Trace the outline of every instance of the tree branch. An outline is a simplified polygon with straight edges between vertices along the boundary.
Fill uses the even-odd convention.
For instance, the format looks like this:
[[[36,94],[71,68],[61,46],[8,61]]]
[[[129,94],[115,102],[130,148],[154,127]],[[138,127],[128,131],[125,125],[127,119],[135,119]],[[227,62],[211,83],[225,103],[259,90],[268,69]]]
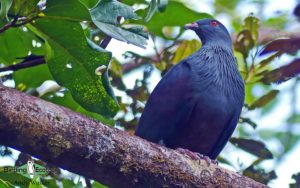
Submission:
[[[65,108],[19,92],[15,90],[6,88],[0,84],[0,144],[8,146],[29,154],[68,170],[96,180],[112,187],[268,187],[235,172],[231,172],[213,164],[209,165],[203,160],[197,161],[189,158],[173,150],[146,141],[135,136],[131,136],[127,133],[110,127]]]
[[[12,27],[19,27],[26,24],[31,22],[36,19],[40,17],[39,16],[36,16],[26,19],[23,21],[19,23],[17,23],[18,21],[18,17],[15,17],[13,20],[2,27],[0,29],[0,33],[1,33]]]
[[[35,57],[37,58],[26,60],[26,59],[23,61],[17,64],[12,65],[5,67],[0,68],[0,72],[11,71],[16,71],[22,69],[31,67],[43,64],[45,63],[45,61],[44,57],[40,56]]]
[[[104,49],[106,49],[106,48],[110,42],[112,38],[110,36],[106,36],[102,41],[99,46]]]

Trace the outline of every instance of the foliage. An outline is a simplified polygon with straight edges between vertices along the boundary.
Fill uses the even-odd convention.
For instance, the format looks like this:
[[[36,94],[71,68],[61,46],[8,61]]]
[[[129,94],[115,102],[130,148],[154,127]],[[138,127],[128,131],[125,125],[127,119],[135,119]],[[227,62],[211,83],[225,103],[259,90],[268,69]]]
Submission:
[[[291,125],[299,123],[300,115],[295,110],[288,119],[287,132],[278,130],[268,131],[256,130],[260,125],[248,115],[252,112],[261,111],[262,115],[267,114],[278,101],[278,96],[283,92],[271,84],[280,84],[289,80],[295,80],[295,88],[299,80],[292,79],[300,72],[300,59],[294,57],[300,47],[299,38],[281,39],[267,42],[260,40],[262,25],[284,29],[287,19],[285,14],[266,19],[260,15],[256,17],[252,14],[245,18],[239,17],[237,7],[242,2],[238,0],[230,1],[215,1],[213,5],[215,9],[214,15],[195,11],[187,7],[184,1],[169,0],[125,0],[121,1],[111,0],[67,0],[63,1],[55,0],[42,1],[0,0],[0,65],[8,67],[14,65],[25,66],[42,57],[46,64],[13,71],[2,76],[4,81],[14,81],[16,89],[37,96],[54,103],[64,106],[110,125],[117,125],[129,132],[134,131],[145,104],[150,94],[149,86],[154,70],[164,76],[168,69],[201,47],[201,43],[197,40],[185,40],[183,36],[183,25],[199,19],[216,16],[222,13],[228,15],[235,34],[233,46],[238,66],[246,84],[246,100],[236,137],[229,142],[257,158],[249,167],[240,167],[243,174],[263,183],[267,183],[276,177],[275,171],[266,172],[260,165],[263,161],[272,159],[279,161],[297,142],[299,136],[291,131]],[[120,62],[108,51],[104,49],[112,38],[144,48],[149,40],[153,40],[155,54],[143,55],[129,51],[124,54],[127,62]],[[60,168],[51,167],[53,172],[46,178],[40,178],[40,186],[32,183],[28,187],[39,187],[43,185],[49,187],[57,187],[59,183],[64,187],[83,187],[80,181],[75,183],[72,179],[61,178]],[[0,173],[0,187],[13,187],[16,178],[29,182],[17,174],[10,174]],[[271,151],[265,141],[275,137],[284,148],[284,152],[278,153]],[[128,88],[123,78],[139,71],[143,72],[142,78],[136,79],[133,88]],[[292,60],[280,67],[274,64],[280,57],[288,54]],[[0,156],[6,156],[11,155],[11,151],[3,145],[0,149]],[[220,156],[219,161],[232,165],[234,161],[224,156]],[[30,157],[24,157],[21,152],[17,161],[25,163]],[[264,92],[258,96],[253,93],[257,88],[261,88]],[[93,187],[106,187],[97,182],[92,182]],[[116,97],[112,89],[116,90],[123,94]],[[49,85],[49,80],[54,81],[60,85]],[[295,175],[296,184],[299,185],[299,175]],[[38,160],[35,162],[49,165]],[[262,3],[266,1],[260,1],[256,3]]]

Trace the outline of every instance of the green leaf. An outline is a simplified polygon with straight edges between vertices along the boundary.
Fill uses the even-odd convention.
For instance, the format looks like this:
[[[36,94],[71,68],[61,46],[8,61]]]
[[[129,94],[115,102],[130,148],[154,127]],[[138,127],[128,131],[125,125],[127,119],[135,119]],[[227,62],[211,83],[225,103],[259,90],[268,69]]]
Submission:
[[[98,114],[91,112],[88,111],[83,108],[75,101],[71,95],[70,91],[66,90],[67,91],[56,93],[51,93],[46,95],[42,97],[43,99],[59,105],[62,106],[66,107],[76,112],[78,112],[82,114],[97,120],[108,125],[114,125],[114,121],[106,118]]]
[[[45,52],[45,50],[43,42],[30,31],[27,30],[29,29],[15,28],[11,28],[0,34],[0,63],[2,63],[6,65],[9,65],[14,64],[20,62],[22,57],[26,57],[29,53],[30,52],[35,55],[43,55]]]
[[[271,28],[275,30],[283,30],[288,23],[289,23],[290,15],[288,12],[282,12],[277,16],[273,17],[273,16],[269,18],[266,20],[264,20],[263,24],[265,28]]]
[[[124,17],[124,19],[139,19],[139,17],[135,14],[133,8],[120,2],[107,0],[102,0],[91,11],[93,21],[96,26],[103,32],[107,35],[112,37],[118,40],[126,42],[131,43],[140,47],[144,47],[147,43],[148,35],[143,30],[143,26],[133,26],[126,28],[117,26],[118,22],[117,18],[120,16]]]
[[[238,0],[215,0],[214,2],[214,6],[216,13],[223,13],[227,12],[230,13],[235,10],[235,9],[240,1]]]
[[[139,4],[144,4],[147,2],[144,0],[122,0],[122,2],[128,5]]]
[[[272,90],[265,95],[256,100],[253,104],[252,103],[248,109],[250,110],[254,110],[252,109],[263,107],[270,102],[278,95],[279,91],[280,90]]]
[[[96,4],[100,1],[98,0],[78,0],[88,8],[90,9],[94,7],[95,5],[96,7]]]
[[[0,178],[0,186],[1,188],[5,188],[14,187],[12,186],[11,186],[5,181]]]
[[[266,84],[276,83],[279,84],[288,80],[300,74],[300,58],[294,60],[289,64],[265,73],[264,72],[260,75],[264,76],[259,80]]]
[[[148,11],[146,17],[144,18],[145,22],[148,22],[152,17],[156,11],[157,9],[158,4],[156,3],[158,3],[157,0],[151,0],[151,2],[150,2]]]
[[[27,1],[21,0],[13,0],[13,2],[10,10],[9,13],[13,15],[24,16],[28,16],[32,14],[34,14],[38,12],[38,9],[37,5],[40,0],[25,0]]]
[[[113,117],[118,110],[118,105],[112,96],[108,95],[108,92],[105,87],[103,81],[103,74],[97,70],[102,70],[107,67],[111,57],[111,53],[102,52],[98,52],[90,48],[87,44],[87,42],[81,26],[79,23],[70,22],[65,20],[55,19],[40,19],[35,22],[33,30],[47,40],[47,44],[49,45],[46,60],[53,77],[59,84],[68,88],[71,92],[74,99],[87,110],[101,114],[107,117]]]
[[[95,181],[94,183],[93,181],[92,187],[95,188],[106,188],[108,187],[100,183]]]
[[[13,1],[11,0],[0,0],[0,6],[1,4],[0,9],[0,19],[2,20],[6,19],[8,22],[8,19],[7,14],[11,6]]]
[[[28,187],[29,188],[43,188],[42,184],[36,179],[33,179],[30,183]]]
[[[265,184],[267,184],[272,180],[277,178],[275,171],[268,172],[268,173],[263,169],[258,169],[254,168],[254,165],[251,165],[243,171],[243,175],[248,177],[258,182]]]
[[[139,18],[135,12],[134,14],[134,10],[132,7],[114,0],[102,0],[91,10],[91,14],[93,18],[93,20],[95,20],[99,22],[102,22],[111,24],[116,25],[118,24],[118,19],[117,21],[118,16],[122,16],[125,20],[130,19],[139,19]]]
[[[254,40],[255,44],[258,38],[258,33],[259,23],[259,19],[253,16],[254,15],[249,15],[244,21],[244,29],[246,29],[250,31],[252,38]]]
[[[20,174],[12,172],[11,173],[5,172],[3,171],[4,167],[0,167],[0,179],[1,179],[15,186],[17,186],[21,188],[28,188],[28,186],[31,181],[31,179],[24,176]],[[23,184],[17,183],[19,182],[24,182]]]
[[[247,29],[242,31],[237,35],[236,41],[234,43],[234,49],[237,51],[242,53],[244,58],[249,56],[248,55],[249,51],[254,47],[255,43],[254,38],[253,40],[252,33],[250,32],[251,31]]]
[[[162,34],[162,29],[167,26],[171,27],[176,26],[180,26],[182,29],[185,24],[190,23],[196,21],[200,19],[208,18],[212,18],[212,16],[206,13],[201,13],[195,12],[192,10],[186,7],[182,3],[174,1],[169,1],[167,8],[164,12],[159,12],[155,14],[147,24],[147,29],[148,27],[149,31],[154,33],[160,36],[164,37],[163,32]],[[146,15],[146,14],[145,10],[140,10],[142,11],[139,11],[142,16]],[[180,13],[184,13],[184,16],[179,16]],[[137,22],[140,23],[142,22]]]
[[[272,159],[273,157],[272,153],[267,149],[264,143],[256,140],[240,138],[231,138],[230,140],[230,144],[231,143],[237,147],[242,149],[262,159]]]
[[[188,41],[186,40],[181,42],[177,49],[175,53],[175,55],[172,61],[173,63],[177,63],[179,62],[190,55],[196,51],[201,47],[201,43],[197,40],[193,39],[195,40]]]
[[[300,114],[293,114],[288,118],[287,122],[291,124],[293,124],[300,123]]]
[[[58,186],[56,181],[53,177],[53,179],[49,179],[41,178],[41,183],[48,188],[59,188],[59,186]]]
[[[13,73],[13,77],[15,82],[16,87],[21,84],[24,88],[25,85],[25,89],[31,88],[35,88],[41,85],[44,81],[49,80],[53,80],[53,79],[47,65],[43,64],[45,65],[41,65],[33,67],[26,69],[22,69]]]
[[[75,185],[75,183],[71,180],[68,179],[64,179],[62,180],[63,188],[73,188]]]
[[[103,32],[108,35],[118,40],[134,44],[135,45],[140,47],[145,48],[144,46],[147,44],[147,40],[146,40],[148,37],[149,36],[145,37],[146,32],[140,33],[141,32],[136,33],[132,32],[128,29],[127,30],[123,28],[115,26],[115,25],[105,23],[96,21],[94,21],[95,25]],[[137,28],[136,26],[135,28],[131,28],[131,30],[136,30]]]
[[[63,0],[65,1],[57,0],[49,0],[46,5],[47,7],[44,12],[46,17],[58,19],[70,20],[75,21],[90,21],[91,19],[90,14],[88,10],[82,3],[77,0]]]

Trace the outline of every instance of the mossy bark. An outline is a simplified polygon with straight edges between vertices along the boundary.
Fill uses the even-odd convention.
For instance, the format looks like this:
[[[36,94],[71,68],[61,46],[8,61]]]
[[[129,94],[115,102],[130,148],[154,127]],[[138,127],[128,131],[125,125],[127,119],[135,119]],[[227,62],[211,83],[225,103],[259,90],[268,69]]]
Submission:
[[[60,167],[87,177],[101,182],[111,187],[213,187],[267,187],[237,173],[229,171],[213,164],[209,165],[203,160],[194,160],[175,151],[149,142],[127,133],[110,127],[65,108],[19,92],[15,90],[3,87],[0,83],[0,144],[8,146],[29,154]]]

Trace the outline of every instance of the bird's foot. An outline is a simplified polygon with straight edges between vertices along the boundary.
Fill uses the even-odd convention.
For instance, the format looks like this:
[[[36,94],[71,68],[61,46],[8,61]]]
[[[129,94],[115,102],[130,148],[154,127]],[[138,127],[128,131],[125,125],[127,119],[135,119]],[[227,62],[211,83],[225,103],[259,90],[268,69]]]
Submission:
[[[205,160],[210,167],[210,164],[213,164],[218,166],[218,161],[213,159],[211,159],[207,156],[203,156],[202,154],[203,157],[201,159]]]
[[[179,148],[178,148],[175,150],[184,155],[186,155],[192,159],[195,160],[199,160],[201,159],[206,161],[209,166],[211,164],[218,165],[218,161],[216,160],[211,159],[207,156],[203,155],[199,153],[193,152],[187,149]]]
[[[191,158],[191,159],[196,160],[202,157],[200,156],[201,154],[190,151],[191,150],[180,148],[178,148],[175,150],[184,155],[186,155]]]

